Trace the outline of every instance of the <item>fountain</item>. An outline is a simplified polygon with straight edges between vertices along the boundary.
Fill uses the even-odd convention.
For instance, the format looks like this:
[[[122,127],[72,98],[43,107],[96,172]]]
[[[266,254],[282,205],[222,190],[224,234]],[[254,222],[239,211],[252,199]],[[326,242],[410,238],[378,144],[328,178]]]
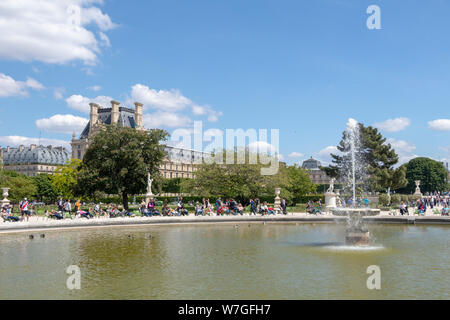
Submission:
[[[350,118],[347,123],[346,133],[344,135],[344,146],[347,153],[342,157],[346,160],[347,164],[344,168],[345,172],[341,172],[341,176],[347,177],[347,183],[351,188],[352,197],[348,206],[337,207],[335,208],[331,208],[333,215],[340,216],[346,216],[348,225],[346,236],[346,244],[360,246],[365,246],[370,244],[370,233],[366,227],[362,224],[362,217],[379,215],[380,210],[361,206],[357,207],[356,188],[357,175],[362,178],[363,174],[364,168],[362,159],[357,155],[360,137],[359,126],[356,120]]]

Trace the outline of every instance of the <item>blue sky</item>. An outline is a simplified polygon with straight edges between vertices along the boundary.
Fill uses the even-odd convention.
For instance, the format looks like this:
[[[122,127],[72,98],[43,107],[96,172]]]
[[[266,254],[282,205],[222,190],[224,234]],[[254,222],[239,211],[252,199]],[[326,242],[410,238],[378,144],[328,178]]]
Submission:
[[[147,127],[162,127],[170,132],[178,128],[192,128],[192,120],[202,120],[206,129],[280,129],[280,153],[285,161],[292,163],[312,156],[326,162],[329,158],[328,154],[339,141],[349,116],[367,125],[376,125],[394,146],[404,162],[415,156],[428,156],[438,160],[450,160],[450,41],[450,1],[371,1],[319,0],[315,1],[233,0],[148,1],[88,0],[43,1],[39,6],[32,0],[5,0],[0,3],[0,146],[28,144],[40,137],[42,143],[67,144],[73,131],[79,132],[89,115],[88,103],[93,100],[108,106],[108,99],[113,98],[128,106],[138,98],[145,104],[145,123]],[[381,8],[381,30],[368,30],[366,8],[373,3]],[[79,17],[79,29],[72,30],[67,25],[73,22],[72,17]],[[73,7],[80,8],[80,15],[74,15]]]

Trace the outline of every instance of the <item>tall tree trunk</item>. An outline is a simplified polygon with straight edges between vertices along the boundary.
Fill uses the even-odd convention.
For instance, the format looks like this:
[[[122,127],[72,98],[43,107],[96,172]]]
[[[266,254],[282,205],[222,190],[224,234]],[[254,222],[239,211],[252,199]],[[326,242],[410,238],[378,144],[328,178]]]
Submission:
[[[125,210],[128,211],[129,207],[128,206],[128,196],[126,191],[123,191],[122,194],[123,205]]]

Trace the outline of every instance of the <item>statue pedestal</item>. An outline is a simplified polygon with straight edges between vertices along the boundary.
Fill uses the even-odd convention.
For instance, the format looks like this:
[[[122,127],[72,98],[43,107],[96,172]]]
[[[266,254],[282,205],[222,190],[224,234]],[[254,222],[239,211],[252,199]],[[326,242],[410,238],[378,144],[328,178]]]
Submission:
[[[325,206],[327,210],[327,211],[331,211],[331,209],[333,209],[337,207],[336,204],[336,193],[332,192],[329,192],[325,193]]]
[[[147,193],[145,196],[145,200],[147,204],[150,200],[150,199],[154,197],[154,194],[152,193]]]
[[[366,246],[370,245],[370,233],[368,232],[362,232],[354,231],[352,232],[348,232],[346,236],[346,243],[347,245],[360,246]]]
[[[274,202],[274,208],[277,213],[281,213],[281,200],[279,196],[281,189],[279,188],[275,188],[275,194],[276,196]]]

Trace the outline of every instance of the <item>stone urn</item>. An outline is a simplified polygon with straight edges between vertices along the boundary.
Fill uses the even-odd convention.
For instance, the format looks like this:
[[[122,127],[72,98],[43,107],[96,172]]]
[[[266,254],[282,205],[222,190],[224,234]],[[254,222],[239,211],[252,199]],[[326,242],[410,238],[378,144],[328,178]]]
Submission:
[[[275,194],[274,209],[279,212],[281,212],[281,200],[279,196],[281,192],[281,188],[275,188]]]
[[[3,200],[0,201],[2,208],[5,205],[9,204],[10,202],[7,198],[9,194],[9,192],[8,192],[10,188],[5,188],[7,187],[3,188],[2,189]]]

